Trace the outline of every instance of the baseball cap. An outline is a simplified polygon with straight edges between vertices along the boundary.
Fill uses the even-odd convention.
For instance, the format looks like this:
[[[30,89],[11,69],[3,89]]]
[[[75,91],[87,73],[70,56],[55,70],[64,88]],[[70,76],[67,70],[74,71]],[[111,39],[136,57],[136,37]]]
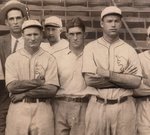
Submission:
[[[34,26],[35,27],[39,27],[41,30],[43,28],[40,22],[36,20],[28,20],[24,21],[24,23],[22,25],[22,30],[26,29],[26,28]]]
[[[52,16],[45,19],[45,21],[44,26],[48,26],[59,27],[61,28],[62,26],[62,22],[60,18],[56,16]]]
[[[120,15],[118,16],[122,17],[122,13],[120,9],[118,7],[114,6],[111,6],[104,8],[101,13],[101,19],[105,18],[103,17],[107,15],[115,14]]]
[[[26,7],[26,5],[16,0],[11,0],[7,2],[0,10],[0,16],[1,24],[5,24],[5,22],[6,16],[9,10],[13,9],[17,9],[21,10],[24,16],[27,17],[28,17],[27,12],[28,11],[29,13],[29,11]]]

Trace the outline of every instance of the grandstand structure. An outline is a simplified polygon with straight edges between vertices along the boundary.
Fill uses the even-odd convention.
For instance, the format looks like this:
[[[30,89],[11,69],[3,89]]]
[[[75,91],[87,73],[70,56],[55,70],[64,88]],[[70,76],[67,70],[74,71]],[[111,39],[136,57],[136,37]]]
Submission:
[[[110,5],[115,5],[119,7],[122,11],[123,13],[123,26],[120,32],[120,38],[131,44],[138,51],[139,51],[150,48],[146,43],[147,31],[146,31],[149,25],[150,27],[150,0],[19,0],[22,2],[26,4],[29,9],[31,14],[30,18],[40,20],[38,21],[43,22],[46,17],[53,15],[59,16],[63,21],[64,30],[65,30],[65,26],[68,20],[70,20],[72,17],[77,16],[81,17],[84,21],[87,27],[86,31],[88,32],[88,36],[86,38],[86,43],[87,43],[101,36],[102,36],[102,30],[100,27],[100,14],[103,8]],[[0,25],[0,35],[3,35],[9,32],[7,27],[2,25]],[[5,3],[9,0],[0,0],[0,9]]]

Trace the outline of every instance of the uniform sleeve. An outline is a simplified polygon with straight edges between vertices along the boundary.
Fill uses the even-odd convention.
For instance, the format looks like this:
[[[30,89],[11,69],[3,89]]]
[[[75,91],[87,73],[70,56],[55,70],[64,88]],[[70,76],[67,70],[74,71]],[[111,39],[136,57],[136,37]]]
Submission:
[[[135,75],[142,77],[142,70],[139,57],[135,50],[133,48],[129,50],[130,54],[129,55],[129,64],[134,66],[137,67],[137,71]]]
[[[6,80],[6,85],[7,85],[11,82],[15,80],[18,80],[17,72],[16,68],[17,68],[15,64],[15,60],[13,60],[13,56],[11,54],[6,60],[5,66],[6,72],[5,76]]]
[[[150,95],[150,86],[149,86],[145,84],[144,83],[142,79],[140,86],[139,87],[139,88],[134,90],[134,95],[137,96],[145,96]]]
[[[148,78],[149,76],[149,72],[146,72],[149,70],[145,70],[148,68],[147,64],[149,63],[145,63],[149,61],[145,61],[146,59],[149,60],[145,57],[143,57],[144,55],[143,54],[145,53],[140,53],[139,56],[141,64],[142,70],[142,74],[143,76],[140,87],[137,89],[135,89],[134,94],[137,96],[143,96],[150,95],[150,79]]]
[[[50,57],[49,62],[48,60],[48,65],[45,75],[45,84],[50,84],[54,85],[59,86],[58,73],[58,69],[57,65],[56,60],[54,57]]]
[[[91,73],[96,74],[97,67],[95,62],[93,53],[94,53],[91,48],[87,45],[84,49],[83,54],[83,60],[82,73]]]

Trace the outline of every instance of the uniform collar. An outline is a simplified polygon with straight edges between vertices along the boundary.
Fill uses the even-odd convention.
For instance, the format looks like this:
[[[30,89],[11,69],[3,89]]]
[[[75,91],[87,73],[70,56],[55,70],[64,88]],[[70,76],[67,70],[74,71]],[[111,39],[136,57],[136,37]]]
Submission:
[[[69,47],[69,45],[66,49],[66,54],[70,55],[69,54],[71,53],[72,53],[72,52]]]
[[[149,50],[144,52],[143,51],[144,56],[148,59],[150,60],[150,55]]]
[[[108,48],[111,47],[116,47],[121,45],[122,43],[123,45],[123,41],[120,39],[119,39],[112,43],[111,44],[102,37],[97,40],[99,44],[100,44]]]
[[[32,55],[27,52],[24,48],[20,50],[19,49],[20,54],[29,58],[30,58],[36,55],[37,56],[39,56],[44,53],[44,50],[40,47],[38,51],[34,54]]]
[[[73,55],[74,53],[70,50],[69,45],[66,49],[66,54],[68,55],[72,53]],[[83,55],[83,50],[82,52],[76,57],[79,57]]]

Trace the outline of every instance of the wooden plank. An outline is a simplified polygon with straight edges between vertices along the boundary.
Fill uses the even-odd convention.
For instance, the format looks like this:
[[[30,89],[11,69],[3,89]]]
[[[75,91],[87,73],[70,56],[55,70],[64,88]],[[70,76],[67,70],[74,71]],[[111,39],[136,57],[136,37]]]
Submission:
[[[133,4],[133,0],[114,0],[116,5],[119,6],[132,6]]]
[[[43,4],[44,6],[51,5],[64,6],[64,0],[43,0]]]
[[[136,23],[141,22],[145,22],[147,20],[145,18],[139,17],[123,17],[126,22],[138,22]]]
[[[0,31],[8,31],[10,29],[5,25],[0,25]]]
[[[111,3],[106,0],[87,0],[88,4],[88,7],[103,6],[107,6]]]
[[[21,0],[22,3],[29,5],[33,5],[42,6],[42,1],[40,0]]]
[[[148,6],[146,7],[150,6],[150,0],[135,0],[134,3],[135,6],[145,6],[143,7]]]
[[[132,33],[141,34],[146,34],[147,33],[147,29],[145,28],[130,28],[130,29]]]
[[[60,11],[65,11],[66,9],[67,8],[63,6],[51,5],[46,5],[48,6],[43,6],[43,10],[47,10]]]
[[[66,7],[75,5],[84,6],[86,7],[87,5],[87,0],[64,0],[65,2]]]
[[[31,5],[27,5],[30,10],[34,10],[39,11],[43,10],[42,6]]]

